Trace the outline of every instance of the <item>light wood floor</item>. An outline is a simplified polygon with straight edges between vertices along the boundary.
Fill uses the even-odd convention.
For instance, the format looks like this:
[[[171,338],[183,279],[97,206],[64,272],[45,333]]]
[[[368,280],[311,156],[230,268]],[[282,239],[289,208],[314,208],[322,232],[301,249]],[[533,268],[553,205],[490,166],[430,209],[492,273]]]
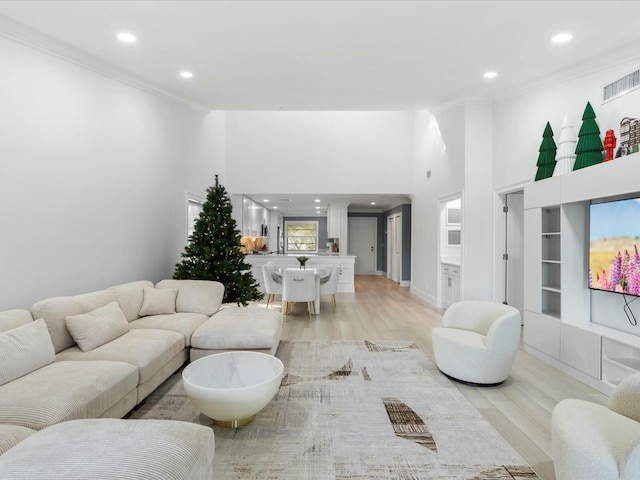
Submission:
[[[605,404],[608,399],[595,390],[538,360],[521,349],[516,359],[510,378],[498,387],[472,387],[453,382],[456,386],[493,426],[497,429],[543,480],[555,480],[551,455],[550,423],[552,410],[558,401],[567,398],[578,398]],[[298,304],[284,325],[283,340],[340,340],[344,341],[365,340],[413,340],[432,361],[433,353],[431,342],[431,328],[439,325],[442,312],[398,285],[380,276],[356,276],[355,284],[356,294],[337,294],[337,308],[333,312],[330,297],[323,297],[321,301],[321,314],[310,321],[302,304]],[[275,308],[280,308],[280,302],[275,302]]]

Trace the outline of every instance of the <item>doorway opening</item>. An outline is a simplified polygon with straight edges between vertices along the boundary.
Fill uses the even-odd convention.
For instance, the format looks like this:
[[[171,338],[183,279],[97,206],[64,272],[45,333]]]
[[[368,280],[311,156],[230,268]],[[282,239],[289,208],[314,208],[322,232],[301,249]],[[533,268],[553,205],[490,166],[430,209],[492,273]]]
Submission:
[[[463,199],[462,192],[440,199],[439,245],[438,272],[438,286],[437,307],[445,309],[462,298],[462,264],[463,232]]]
[[[498,194],[496,232],[497,246],[496,257],[497,272],[494,299],[512,306],[519,310],[523,320],[524,308],[524,191],[519,189]]]
[[[402,213],[398,213],[387,216],[387,278],[397,283],[401,283],[402,277]]]

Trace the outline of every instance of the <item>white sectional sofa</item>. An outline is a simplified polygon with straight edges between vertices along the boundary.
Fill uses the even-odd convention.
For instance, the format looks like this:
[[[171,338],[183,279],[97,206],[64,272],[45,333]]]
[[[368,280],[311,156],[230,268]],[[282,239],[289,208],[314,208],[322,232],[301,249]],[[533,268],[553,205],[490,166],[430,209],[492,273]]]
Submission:
[[[155,285],[148,281],[132,282],[81,295],[45,299],[34,304],[30,310],[13,310],[0,312],[0,473],[3,463],[3,453],[49,426],[76,419],[122,418],[190,358],[191,337],[202,327],[213,348],[204,343],[208,354],[220,349],[254,349],[275,352],[282,332],[282,317],[276,313],[262,308],[229,306],[221,309],[224,287],[218,282],[194,280],[164,280]],[[233,315],[240,320],[231,326],[225,320],[229,312],[220,315],[222,341],[210,338],[217,314],[229,309],[243,310],[247,315]],[[257,338],[252,327],[260,318],[260,334]]]

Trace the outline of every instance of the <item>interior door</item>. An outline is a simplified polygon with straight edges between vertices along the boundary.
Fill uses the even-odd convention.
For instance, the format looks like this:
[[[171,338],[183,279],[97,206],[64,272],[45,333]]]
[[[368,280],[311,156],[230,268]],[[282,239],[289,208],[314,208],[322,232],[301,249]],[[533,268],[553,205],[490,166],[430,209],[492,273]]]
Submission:
[[[373,217],[349,217],[349,255],[355,255],[355,275],[375,275],[377,270],[376,266],[377,250],[376,246],[377,230],[377,219]]]
[[[524,196],[522,192],[509,193],[505,197],[505,203],[507,208],[505,213],[506,230],[505,289],[505,299],[506,303],[519,309],[523,316],[524,302],[524,259],[523,255],[524,231]]]

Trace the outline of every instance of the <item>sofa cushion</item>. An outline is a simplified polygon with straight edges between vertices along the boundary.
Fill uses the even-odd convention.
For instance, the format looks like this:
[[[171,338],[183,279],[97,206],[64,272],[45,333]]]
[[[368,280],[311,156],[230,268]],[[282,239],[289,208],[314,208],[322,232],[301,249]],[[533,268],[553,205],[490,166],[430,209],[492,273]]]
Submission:
[[[56,354],[56,361],[76,360],[109,360],[125,362],[138,368],[140,385],[145,382],[185,348],[185,340],[182,334],[166,330],[154,329],[133,329],[125,334],[113,340],[90,351],[84,352],[77,347],[72,347]]]
[[[107,290],[103,290],[75,296],[67,297],[56,297],[43,300],[38,302],[31,307],[31,312],[34,319],[43,318],[47,325],[56,353],[73,346],[75,342],[66,327],[65,322],[65,317],[89,312],[106,305],[116,299],[115,294]]]
[[[197,313],[176,313],[169,315],[158,315],[142,317],[137,320],[133,321],[129,324],[131,329],[160,329],[178,332],[184,335],[186,347],[191,346],[191,338],[193,333],[211,317]]]
[[[37,321],[0,333],[0,386],[7,383],[53,362],[55,358],[55,352],[44,320],[38,319]]]
[[[279,342],[282,329],[282,314],[275,310],[256,307],[234,307],[224,308],[214,315],[193,333],[191,341],[191,347],[210,350],[253,349],[269,349]]]
[[[153,288],[153,283],[149,281],[143,280],[114,286],[107,289],[115,294],[117,301],[129,322],[139,318],[139,313],[142,306],[143,298],[143,287],[147,286]]]
[[[176,312],[176,299],[178,291],[177,289],[159,289],[144,286],[143,291],[143,302],[140,311],[140,317],[151,315],[156,315],[171,314]]]
[[[8,450],[36,432],[35,430],[20,426],[12,425],[4,425],[0,424],[0,455],[4,454]]]
[[[129,324],[117,301],[113,301],[105,306],[84,314],[75,315],[66,317],[65,322],[67,328],[80,349],[83,351],[89,351],[119,337],[129,331]]]
[[[19,309],[11,310],[0,312],[0,332],[6,331],[32,322],[33,318],[31,314],[28,310]]]
[[[138,373],[135,367],[127,363],[114,361],[77,361],[71,362],[57,361],[19,378],[0,387],[0,423],[23,426],[37,430],[56,423],[79,418],[95,418],[101,416],[128,394],[136,389],[138,382]]]
[[[46,479],[51,480],[110,480],[133,479],[192,480],[212,479],[215,442],[213,429],[193,423],[165,420],[90,419],[67,422],[53,426],[32,436],[0,458],[0,478],[18,480]]]
[[[221,305],[224,294],[224,285],[216,281],[202,280],[162,280],[156,284],[156,289],[174,288],[178,288],[178,294],[176,300],[176,312],[200,313],[210,316],[217,312]]]

